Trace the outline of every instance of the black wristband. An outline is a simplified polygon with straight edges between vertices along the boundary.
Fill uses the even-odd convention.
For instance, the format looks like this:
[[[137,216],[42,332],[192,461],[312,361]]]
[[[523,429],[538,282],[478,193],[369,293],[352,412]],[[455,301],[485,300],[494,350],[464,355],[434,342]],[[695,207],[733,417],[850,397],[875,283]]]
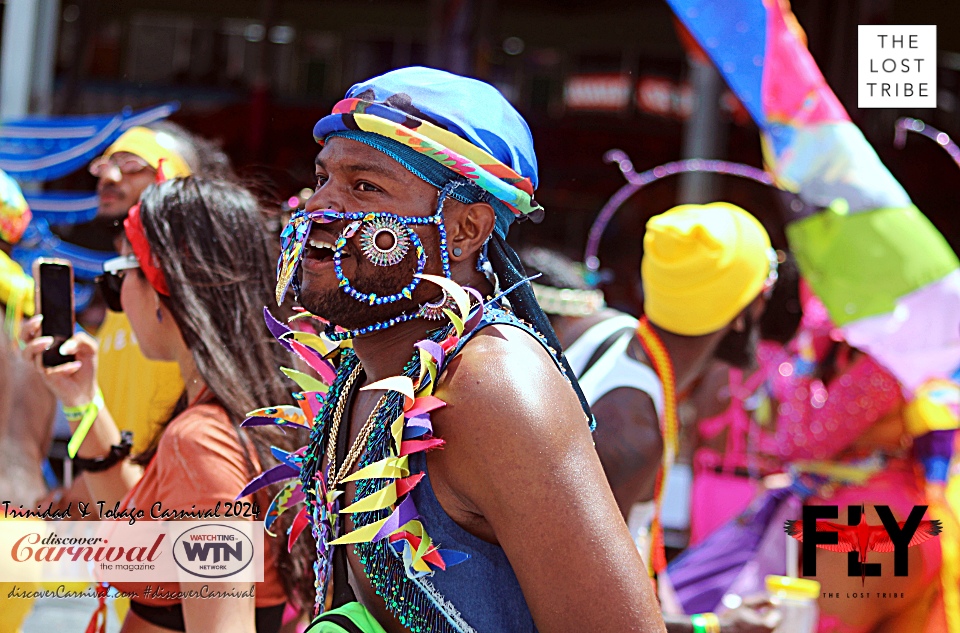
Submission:
[[[97,458],[74,458],[73,463],[79,470],[90,472],[102,472],[112,467],[127,457],[131,453],[133,433],[129,431],[123,431],[121,434],[121,443],[118,445],[113,445],[106,456]]]

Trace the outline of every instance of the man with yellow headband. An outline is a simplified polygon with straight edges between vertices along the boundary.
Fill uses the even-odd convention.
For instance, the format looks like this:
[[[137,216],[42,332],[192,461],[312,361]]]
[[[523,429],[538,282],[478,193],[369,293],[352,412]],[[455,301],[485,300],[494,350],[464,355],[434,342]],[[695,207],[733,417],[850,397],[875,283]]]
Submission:
[[[166,179],[190,175],[193,171],[183,156],[183,143],[165,131],[156,131],[143,127],[134,127],[126,132],[89,166],[90,173],[99,179],[97,189],[99,198],[98,217],[120,219],[125,218],[130,207],[137,203],[143,190],[154,182],[162,158],[164,175]]]
[[[690,477],[668,478],[679,448],[679,419],[676,400],[702,376],[713,359],[720,356],[753,359],[758,341],[757,323],[765,307],[766,295],[776,281],[776,257],[765,229],[751,214],[729,203],[720,202],[704,205],[681,205],[649,220],[644,238],[644,254],[641,267],[645,316],[640,320],[632,350],[637,360],[653,369],[657,387],[648,393],[634,392],[635,402],[624,410],[648,412],[634,421],[663,440],[663,449],[660,474],[640,502],[652,498],[655,504],[650,532],[652,568],[659,572],[666,566],[659,515],[666,482],[689,489]],[[597,429],[598,450],[619,440]],[[659,416],[650,415],[652,402],[660,403]]]

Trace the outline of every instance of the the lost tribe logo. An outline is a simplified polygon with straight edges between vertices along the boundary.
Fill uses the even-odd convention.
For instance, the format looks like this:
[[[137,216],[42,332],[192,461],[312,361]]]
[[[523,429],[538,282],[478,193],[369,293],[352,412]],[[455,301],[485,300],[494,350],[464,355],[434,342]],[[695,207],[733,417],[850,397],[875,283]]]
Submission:
[[[221,524],[212,524],[189,529],[175,540],[174,559],[180,568],[192,575],[208,578],[222,578],[234,575],[244,569],[253,561],[254,549],[252,540],[239,529]]]
[[[816,576],[816,547],[830,551],[848,553],[848,576],[860,576],[863,585],[867,576],[876,577],[881,576],[881,563],[867,563],[868,552],[894,553],[894,576],[905,576],[909,575],[908,549],[940,534],[943,529],[939,520],[922,520],[928,506],[914,506],[906,521],[897,522],[890,508],[884,505],[874,505],[882,525],[870,525],[866,522],[864,506],[847,506],[848,526],[820,519],[838,519],[839,507],[835,505],[804,505],[801,520],[787,520],[784,525],[786,533],[810,547],[804,547],[802,559],[804,576]]]

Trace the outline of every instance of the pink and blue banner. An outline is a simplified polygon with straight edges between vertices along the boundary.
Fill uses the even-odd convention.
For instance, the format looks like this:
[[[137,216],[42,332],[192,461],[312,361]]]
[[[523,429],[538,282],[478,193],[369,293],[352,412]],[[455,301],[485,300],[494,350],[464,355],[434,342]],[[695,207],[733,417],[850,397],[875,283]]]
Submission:
[[[959,404],[949,390],[928,389],[931,383],[956,377],[960,363],[960,262],[940,233],[912,203],[908,194],[883,164],[830,89],[807,48],[804,33],[784,0],[667,0],[677,16],[710,58],[761,129],[766,166],[780,188],[797,194],[805,204],[821,210],[810,217],[799,217],[787,226],[787,234],[805,277],[827,308],[834,323],[841,327],[849,343],[871,354],[899,378],[907,393],[941,393],[944,405],[956,418]]]

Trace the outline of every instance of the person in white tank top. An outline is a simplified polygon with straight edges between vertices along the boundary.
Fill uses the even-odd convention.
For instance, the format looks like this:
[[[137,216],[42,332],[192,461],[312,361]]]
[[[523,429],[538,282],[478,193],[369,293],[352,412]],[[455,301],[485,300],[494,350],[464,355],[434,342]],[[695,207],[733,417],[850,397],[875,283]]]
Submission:
[[[540,305],[548,315],[597,420],[595,444],[613,493],[643,556],[652,556],[645,535],[654,515],[654,486],[662,459],[666,459],[668,476],[661,516],[662,525],[681,529],[689,525],[690,468],[673,467],[674,449],[665,450],[661,426],[667,407],[663,384],[636,335],[639,320],[605,306],[602,292],[589,284],[576,263],[555,252],[533,247],[519,253],[529,275],[539,275],[532,283]],[[753,358],[757,337],[754,330],[765,305],[765,295],[776,281],[776,255],[762,226],[746,212],[725,202],[708,205],[683,205],[650,220],[644,242],[643,275],[646,319],[670,359],[674,376],[673,393],[680,394],[693,386],[714,357],[737,361]],[[772,630],[765,626],[750,628],[735,616],[721,630]],[[666,618],[668,631],[689,626],[689,622],[673,622]]]

